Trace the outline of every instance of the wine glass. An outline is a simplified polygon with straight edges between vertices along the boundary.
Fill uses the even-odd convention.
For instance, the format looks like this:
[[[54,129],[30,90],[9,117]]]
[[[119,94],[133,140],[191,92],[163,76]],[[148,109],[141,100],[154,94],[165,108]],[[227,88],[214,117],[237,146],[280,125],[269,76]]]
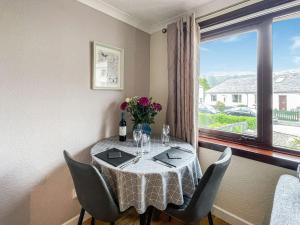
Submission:
[[[138,146],[141,140],[142,136],[142,130],[140,129],[134,129],[133,132],[133,138],[137,146],[137,150],[136,152],[137,156],[139,154],[139,150]]]
[[[163,124],[163,133],[167,135],[168,137],[170,130],[170,129],[169,125],[165,124]]]

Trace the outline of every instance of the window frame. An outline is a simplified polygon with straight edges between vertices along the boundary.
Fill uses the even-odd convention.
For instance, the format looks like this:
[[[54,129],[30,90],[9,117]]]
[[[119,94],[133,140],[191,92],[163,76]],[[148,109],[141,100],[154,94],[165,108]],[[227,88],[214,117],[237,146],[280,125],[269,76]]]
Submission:
[[[213,94],[210,95],[211,98],[211,102],[216,102],[217,100],[217,95]]]
[[[272,41],[272,26],[274,18],[282,16],[286,16],[300,11],[300,6],[294,6],[294,7],[276,12],[256,18],[210,31],[201,34],[201,42],[205,42],[211,40],[215,40],[222,37],[250,31],[257,31],[257,90],[256,97],[257,119],[257,136],[251,136],[203,128],[199,128],[199,136],[208,136],[215,138],[231,141],[245,145],[253,146],[266,149],[270,149],[274,151],[282,152],[294,155],[300,155],[300,151],[296,151],[291,149],[275,146],[274,147],[272,142],[273,134],[273,125],[272,116],[273,110],[272,106],[273,90],[273,84]],[[224,19],[224,15],[220,17],[220,24]],[[217,24],[217,19],[214,19],[213,25]],[[200,26],[206,23],[204,22],[199,23]]]
[[[240,94],[232,94],[232,102],[235,103],[242,103],[242,95]]]

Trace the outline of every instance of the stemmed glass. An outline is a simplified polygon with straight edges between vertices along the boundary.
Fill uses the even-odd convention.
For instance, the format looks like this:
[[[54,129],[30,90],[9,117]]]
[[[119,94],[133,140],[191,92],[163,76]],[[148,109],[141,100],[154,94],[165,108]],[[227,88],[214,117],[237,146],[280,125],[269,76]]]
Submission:
[[[138,147],[142,137],[142,130],[137,128],[133,130],[133,138],[137,146],[136,156],[137,155],[139,155],[139,147]]]
[[[169,125],[165,124],[163,126],[161,138],[162,139],[162,143],[165,144],[169,143],[169,137],[170,129]]]

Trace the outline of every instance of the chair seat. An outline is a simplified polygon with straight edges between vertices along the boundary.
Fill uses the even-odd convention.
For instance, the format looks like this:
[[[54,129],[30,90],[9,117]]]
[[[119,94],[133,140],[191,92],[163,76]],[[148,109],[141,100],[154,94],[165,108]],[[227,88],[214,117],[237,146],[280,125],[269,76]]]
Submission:
[[[213,225],[212,217],[210,212],[218,190],[222,179],[228,166],[229,166],[231,160],[232,152],[230,148],[226,148],[222,154],[219,158],[218,161],[208,167],[201,179],[198,180],[198,185],[194,185],[196,186],[195,194],[194,192],[192,199],[184,195],[184,203],[180,206],[172,204],[169,204],[167,208],[164,212],[170,216],[174,217],[179,220],[186,224],[198,224],[200,220],[207,216],[208,216],[209,224]]]

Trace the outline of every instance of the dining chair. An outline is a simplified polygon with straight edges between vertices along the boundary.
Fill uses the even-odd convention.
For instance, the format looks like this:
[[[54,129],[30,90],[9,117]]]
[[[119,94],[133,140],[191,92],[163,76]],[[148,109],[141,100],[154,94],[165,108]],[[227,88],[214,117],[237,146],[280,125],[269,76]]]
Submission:
[[[92,165],[81,163],[74,160],[67,151],[64,151],[64,157],[69,168],[74,184],[77,196],[82,208],[81,209],[80,216],[78,221],[78,225],[82,225],[85,212],[86,211],[92,216],[91,225],[95,225],[95,219],[111,223],[109,224],[114,225],[114,222],[119,218],[121,214],[118,206],[114,200],[111,194],[105,181],[102,176],[99,172],[97,168]]]
[[[184,204],[179,206],[171,204],[169,204],[167,208],[164,212],[168,215],[173,217],[188,225],[197,223],[204,217],[208,216],[209,225],[213,225],[213,221],[211,213],[211,209],[213,205],[214,201],[224,174],[230,163],[232,154],[231,148],[226,148],[220,157],[217,162],[214,163],[208,167],[196,188],[196,189],[191,199],[185,196],[184,197]]]

